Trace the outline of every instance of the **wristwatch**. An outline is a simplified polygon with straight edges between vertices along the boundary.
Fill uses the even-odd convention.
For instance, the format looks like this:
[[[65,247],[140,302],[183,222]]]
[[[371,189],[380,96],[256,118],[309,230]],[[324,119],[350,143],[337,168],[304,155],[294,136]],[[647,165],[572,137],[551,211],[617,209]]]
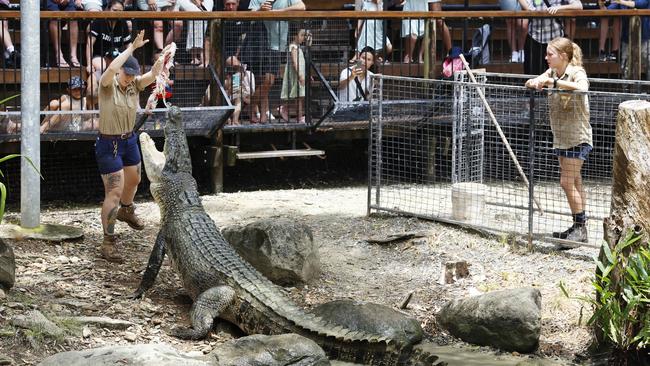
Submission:
[[[559,79],[560,78],[554,77],[553,80],[553,88],[556,89],[557,87],[557,83]]]

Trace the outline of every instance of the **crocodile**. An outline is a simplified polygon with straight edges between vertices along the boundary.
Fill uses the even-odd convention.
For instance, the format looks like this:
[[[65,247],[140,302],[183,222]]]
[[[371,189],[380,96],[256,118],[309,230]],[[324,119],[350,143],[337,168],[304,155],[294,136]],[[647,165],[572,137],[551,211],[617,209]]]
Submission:
[[[274,284],[245,261],[223,237],[215,223],[204,210],[192,172],[191,161],[180,109],[172,106],[168,111],[167,121],[164,128],[165,139],[163,152],[158,151],[151,137],[145,133],[140,134],[142,156],[152,195],[159,207],[161,216],[160,227],[144,273],[139,286],[131,297],[138,298],[153,286],[165,255],[169,255],[175,268],[179,274],[184,288],[193,300],[190,312],[191,327],[179,326],[171,329],[171,335],[184,339],[203,339],[211,329],[216,318],[221,318],[234,324],[248,334],[273,334],[296,333],[313,340],[320,345],[330,358],[372,365],[442,365],[436,356],[400,341],[375,334],[352,330],[326,321],[322,318],[304,311],[287,296],[282,288]]]

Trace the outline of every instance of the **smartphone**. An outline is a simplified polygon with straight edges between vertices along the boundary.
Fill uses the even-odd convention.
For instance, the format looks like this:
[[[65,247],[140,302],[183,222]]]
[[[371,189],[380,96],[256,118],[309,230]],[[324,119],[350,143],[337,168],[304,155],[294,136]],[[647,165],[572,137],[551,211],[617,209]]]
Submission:
[[[356,63],[356,68],[360,68],[358,69],[362,68],[363,62],[362,60],[357,60]]]

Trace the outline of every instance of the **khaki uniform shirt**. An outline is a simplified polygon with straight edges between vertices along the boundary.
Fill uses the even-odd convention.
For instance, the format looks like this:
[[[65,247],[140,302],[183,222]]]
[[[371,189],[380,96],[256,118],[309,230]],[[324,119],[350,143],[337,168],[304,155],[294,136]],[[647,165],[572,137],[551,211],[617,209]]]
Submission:
[[[146,85],[141,85],[142,81],[140,76],[136,77],[134,81],[123,91],[119,85],[118,75],[115,75],[112,83],[105,87],[100,85],[99,90],[99,130],[101,134],[116,135],[131,132],[135,124],[136,114],[139,104],[139,92],[145,89]]]
[[[550,126],[553,133],[553,147],[559,149],[567,149],[578,145],[582,143],[586,143],[593,146],[592,135],[592,128],[589,121],[590,117],[589,104],[588,97],[586,93],[576,91],[561,92],[551,91],[549,94],[549,112]],[[583,90],[588,90],[589,82],[584,68],[572,65],[568,65],[564,74],[558,78],[563,81],[576,82]],[[544,73],[550,77],[557,77],[554,71],[550,69]]]

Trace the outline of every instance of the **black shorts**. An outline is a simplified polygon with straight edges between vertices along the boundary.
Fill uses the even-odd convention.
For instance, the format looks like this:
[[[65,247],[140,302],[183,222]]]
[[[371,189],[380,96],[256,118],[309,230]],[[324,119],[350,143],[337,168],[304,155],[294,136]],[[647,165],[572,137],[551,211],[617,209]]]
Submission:
[[[256,76],[261,77],[265,74],[279,75],[280,67],[284,55],[286,58],[286,53],[274,50],[266,49],[251,57],[245,61],[247,64],[247,69],[252,71]]]

